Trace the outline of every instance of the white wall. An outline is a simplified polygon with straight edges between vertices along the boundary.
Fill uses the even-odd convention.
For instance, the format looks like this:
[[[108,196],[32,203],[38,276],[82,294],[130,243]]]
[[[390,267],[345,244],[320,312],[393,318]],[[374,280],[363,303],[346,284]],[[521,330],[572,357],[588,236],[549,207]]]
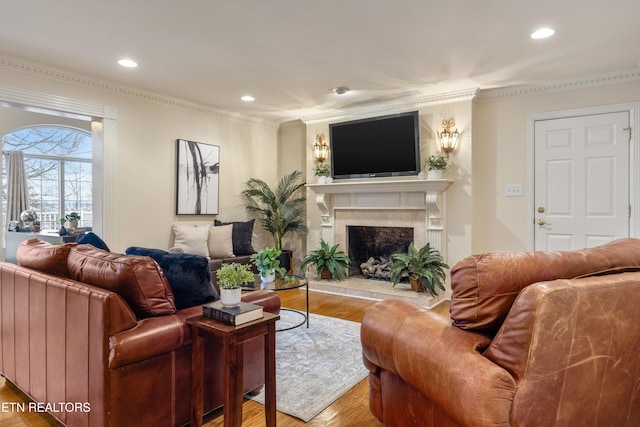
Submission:
[[[471,248],[474,253],[489,251],[513,251],[532,250],[530,236],[533,224],[528,222],[529,215],[527,202],[531,196],[532,186],[527,180],[527,172],[533,161],[527,157],[527,120],[530,115],[555,111],[640,101],[640,80],[588,87],[570,86],[565,90],[519,96],[498,98],[493,100],[475,102],[473,108],[473,126],[474,130],[473,145],[473,218],[471,230]],[[523,183],[524,197],[504,197],[504,185]]]
[[[112,174],[113,194],[107,202],[116,205],[110,209],[115,217],[114,241],[106,242],[115,251],[123,251],[130,245],[167,248],[172,242],[171,227],[173,222],[211,223],[215,216],[175,216],[176,138],[187,139],[220,146],[221,167],[220,172],[220,213],[216,218],[225,221],[246,219],[246,215],[239,195],[249,177],[257,177],[275,183],[277,175],[277,126],[269,123],[257,123],[248,120],[232,119],[212,113],[206,109],[195,111],[150,97],[136,96],[55,79],[8,69],[1,69],[0,76],[3,85],[107,106],[116,110],[117,140]]]

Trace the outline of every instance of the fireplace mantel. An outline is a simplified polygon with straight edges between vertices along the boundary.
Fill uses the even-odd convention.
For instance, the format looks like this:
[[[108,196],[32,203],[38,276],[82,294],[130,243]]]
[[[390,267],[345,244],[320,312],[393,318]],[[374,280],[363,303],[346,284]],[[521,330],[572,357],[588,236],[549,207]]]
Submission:
[[[444,251],[444,208],[441,204],[444,193],[453,181],[444,179],[390,179],[388,180],[351,181],[342,181],[323,184],[307,184],[307,187],[316,193],[316,202],[322,217],[322,238],[327,242],[333,243],[335,235],[334,225],[335,211],[342,209],[350,209],[363,210],[362,215],[366,216],[366,210],[424,210],[427,234],[423,240],[430,242],[432,247]]]

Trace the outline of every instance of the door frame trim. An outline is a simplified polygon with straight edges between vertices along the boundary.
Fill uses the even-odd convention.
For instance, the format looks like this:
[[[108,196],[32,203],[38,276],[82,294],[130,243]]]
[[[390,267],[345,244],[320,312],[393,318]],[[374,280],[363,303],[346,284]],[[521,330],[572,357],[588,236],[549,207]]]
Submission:
[[[640,237],[640,134],[640,129],[638,125],[640,121],[640,102],[627,103],[615,104],[531,114],[527,116],[527,145],[526,149],[527,155],[527,187],[530,191],[527,200],[527,222],[530,226],[527,244],[528,250],[534,250],[535,232],[535,191],[534,172],[535,152],[534,148],[535,136],[535,123],[539,121],[618,112],[629,112],[631,132],[629,167],[629,202],[631,206],[630,229],[630,237]]]

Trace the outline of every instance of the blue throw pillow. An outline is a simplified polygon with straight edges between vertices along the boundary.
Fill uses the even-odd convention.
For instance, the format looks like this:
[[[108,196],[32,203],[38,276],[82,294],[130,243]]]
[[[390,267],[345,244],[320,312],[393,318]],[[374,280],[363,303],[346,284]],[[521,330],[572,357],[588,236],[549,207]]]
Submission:
[[[76,240],[76,244],[89,244],[95,247],[95,248],[104,250],[110,252],[109,248],[106,244],[98,235],[90,231],[85,233],[78,236]]]
[[[174,294],[177,309],[186,308],[217,300],[219,296],[211,282],[209,263],[206,257],[187,253],[172,253],[162,250],[137,247],[130,247],[125,250],[126,255],[148,256],[155,260],[163,271],[169,283]]]

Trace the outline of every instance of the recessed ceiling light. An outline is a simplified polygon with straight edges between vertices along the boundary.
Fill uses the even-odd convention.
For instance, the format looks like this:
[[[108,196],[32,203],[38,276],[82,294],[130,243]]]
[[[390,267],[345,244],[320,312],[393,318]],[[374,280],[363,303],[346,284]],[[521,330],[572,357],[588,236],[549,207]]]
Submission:
[[[252,96],[250,95],[246,95],[241,97],[241,100],[247,102],[251,102],[255,100],[256,99]]]
[[[130,68],[134,68],[138,66],[138,64],[134,61],[130,59],[126,59],[126,58],[118,61],[118,64],[124,67]]]
[[[542,39],[550,37],[555,34],[555,30],[554,30],[550,28],[540,28],[532,33],[531,36],[532,39]]]
[[[337,94],[340,95],[348,93],[350,90],[351,89],[345,86],[341,86],[334,88],[332,91]]]

